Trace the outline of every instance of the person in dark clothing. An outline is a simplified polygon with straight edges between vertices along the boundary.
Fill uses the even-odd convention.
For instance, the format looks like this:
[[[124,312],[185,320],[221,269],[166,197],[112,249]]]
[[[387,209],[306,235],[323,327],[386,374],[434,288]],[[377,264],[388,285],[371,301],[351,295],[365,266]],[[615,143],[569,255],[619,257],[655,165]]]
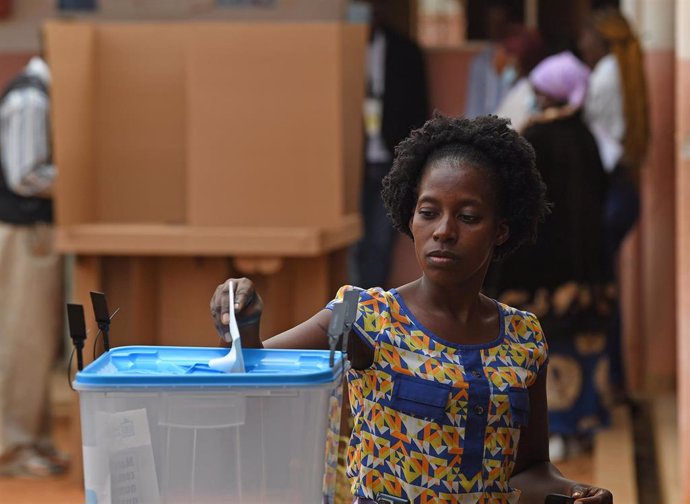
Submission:
[[[606,333],[613,303],[612,278],[608,256],[603,214],[607,183],[596,141],[582,118],[582,104],[586,93],[589,70],[570,53],[562,53],[546,59],[529,75],[541,112],[522,133],[535,149],[538,169],[548,189],[547,196],[553,204],[552,213],[542,227],[536,243],[517,252],[501,265],[499,279],[499,300],[533,312],[541,319],[545,332],[550,335],[549,416],[553,460],[565,457],[570,449],[589,439],[594,430],[609,423],[606,407],[607,381]]]
[[[367,93],[364,105],[365,133],[365,148],[364,171],[361,206],[364,222],[364,234],[362,240],[355,246],[354,276],[353,282],[363,287],[385,286],[390,271],[392,251],[396,233],[390,223],[380,197],[382,179],[390,170],[396,145],[410,134],[411,130],[422,125],[428,116],[428,102],[425,64],[422,52],[416,43],[387,25],[382,15],[383,1],[372,1],[373,19],[367,61]]]

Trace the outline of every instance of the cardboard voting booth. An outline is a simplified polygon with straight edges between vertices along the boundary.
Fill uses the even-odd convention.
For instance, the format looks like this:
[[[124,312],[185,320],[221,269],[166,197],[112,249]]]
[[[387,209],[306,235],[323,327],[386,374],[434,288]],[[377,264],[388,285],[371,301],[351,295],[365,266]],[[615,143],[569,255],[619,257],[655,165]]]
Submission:
[[[106,291],[111,308],[121,308],[111,326],[111,346],[134,344],[212,346],[218,343],[207,306],[215,286],[230,275],[253,278],[267,306],[261,328],[264,337],[291,327],[321,309],[345,280],[346,249],[361,236],[361,220],[358,210],[362,152],[362,118],[366,26],[338,22],[318,23],[93,23],[49,22],[46,27],[46,55],[53,73],[52,97],[54,158],[60,172],[55,195],[57,249],[74,255],[72,301],[88,305],[88,291]]]

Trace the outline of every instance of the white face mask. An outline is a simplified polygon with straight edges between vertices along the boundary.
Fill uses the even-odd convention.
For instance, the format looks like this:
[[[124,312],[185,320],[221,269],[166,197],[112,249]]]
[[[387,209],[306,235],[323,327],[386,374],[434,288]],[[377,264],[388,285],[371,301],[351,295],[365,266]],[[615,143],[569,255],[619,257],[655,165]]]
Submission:
[[[509,65],[504,68],[500,78],[506,83],[512,83],[516,80],[518,75],[515,66]]]
[[[367,2],[356,0],[352,0],[347,7],[347,20],[351,23],[356,23],[371,24],[373,17],[372,6]]]
[[[537,103],[537,99],[536,95],[532,89],[532,91],[530,95],[528,108],[529,108],[531,114],[535,114],[539,112],[540,111]]]

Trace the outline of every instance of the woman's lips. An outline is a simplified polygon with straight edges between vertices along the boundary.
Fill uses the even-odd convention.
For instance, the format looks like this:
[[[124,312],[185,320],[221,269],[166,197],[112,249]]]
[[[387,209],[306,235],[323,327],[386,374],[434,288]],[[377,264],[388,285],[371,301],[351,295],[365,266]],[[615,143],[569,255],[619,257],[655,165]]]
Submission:
[[[448,251],[431,251],[427,256],[428,261],[433,264],[442,265],[449,264],[454,262],[458,260],[458,255]]]

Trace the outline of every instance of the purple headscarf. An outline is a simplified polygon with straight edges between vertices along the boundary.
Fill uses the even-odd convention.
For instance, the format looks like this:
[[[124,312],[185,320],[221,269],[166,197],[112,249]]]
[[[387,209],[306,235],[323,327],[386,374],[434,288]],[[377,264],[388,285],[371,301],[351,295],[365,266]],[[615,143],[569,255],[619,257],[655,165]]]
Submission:
[[[586,94],[590,72],[589,68],[571,53],[566,51],[546,58],[536,66],[529,76],[529,80],[535,90],[559,101],[563,101],[574,107],[579,108],[583,105]]]

